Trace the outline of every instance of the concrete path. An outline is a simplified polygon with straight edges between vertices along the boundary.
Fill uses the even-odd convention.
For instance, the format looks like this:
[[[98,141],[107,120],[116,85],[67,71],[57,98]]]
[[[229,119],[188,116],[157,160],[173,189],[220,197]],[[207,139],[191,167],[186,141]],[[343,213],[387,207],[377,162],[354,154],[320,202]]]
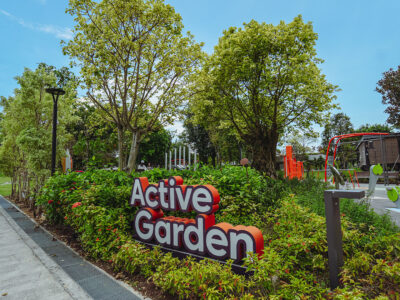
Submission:
[[[144,298],[125,283],[117,280],[98,267],[85,260],[78,254],[63,243],[54,238],[51,234],[39,226],[11,203],[0,196],[0,299],[33,299],[50,300],[66,299],[127,300],[140,300]]]
[[[47,256],[19,227],[5,211],[0,206],[0,299],[56,299],[60,300],[73,299],[91,299],[79,286],[52,261]]]

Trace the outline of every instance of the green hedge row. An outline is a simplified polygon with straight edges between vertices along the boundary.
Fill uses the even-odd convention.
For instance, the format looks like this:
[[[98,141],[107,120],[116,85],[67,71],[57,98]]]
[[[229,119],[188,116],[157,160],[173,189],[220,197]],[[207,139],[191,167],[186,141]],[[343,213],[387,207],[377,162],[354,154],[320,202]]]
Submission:
[[[43,206],[48,220],[54,223],[62,223],[72,227],[79,235],[80,242],[87,253],[94,258],[110,262],[118,270],[134,274],[139,273],[150,279],[163,290],[180,298],[234,299],[277,298],[281,299],[334,297],[339,298],[355,298],[393,297],[400,294],[400,234],[388,231],[386,235],[369,225],[367,230],[360,230],[361,226],[350,221],[347,216],[343,217],[343,240],[345,255],[345,262],[342,279],[343,287],[331,295],[328,288],[327,257],[325,219],[298,203],[302,197],[310,197],[315,201],[321,201],[319,195],[325,187],[317,182],[306,181],[302,182],[267,179],[249,168],[249,177],[241,167],[225,167],[221,169],[203,168],[194,172],[189,171],[171,172],[163,170],[155,170],[129,176],[124,173],[98,170],[54,176],[48,180],[36,204]],[[134,176],[147,176],[152,183],[173,175],[181,175],[187,184],[213,184],[221,193],[221,207],[216,216],[218,222],[226,221],[234,224],[255,225],[263,231],[265,246],[264,255],[260,258],[251,256],[244,264],[255,273],[251,276],[234,275],[229,265],[222,265],[206,259],[198,262],[190,258],[180,260],[155,248],[149,249],[133,239],[130,225],[137,210],[127,205]]]

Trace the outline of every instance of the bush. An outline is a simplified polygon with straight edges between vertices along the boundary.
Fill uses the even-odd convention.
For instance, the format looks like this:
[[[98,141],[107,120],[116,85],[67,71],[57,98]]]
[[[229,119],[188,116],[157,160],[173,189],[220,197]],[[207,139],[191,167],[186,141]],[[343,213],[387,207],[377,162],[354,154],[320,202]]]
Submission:
[[[323,206],[323,192],[326,187],[323,183],[310,179],[302,181],[274,180],[263,177],[250,168],[247,176],[242,167],[229,167],[219,169],[203,168],[194,172],[186,171],[171,172],[158,169],[130,175],[120,172],[94,170],[82,173],[59,174],[49,179],[43,189],[37,204],[44,207],[47,219],[51,222],[64,224],[71,227],[78,235],[84,249],[91,257],[112,263],[117,270],[133,274],[139,273],[148,278],[163,290],[180,298],[234,299],[275,298],[291,299],[296,298],[314,298],[381,297],[399,294],[400,235],[380,224],[380,218],[366,218],[372,214],[347,204],[341,209],[352,212],[342,217],[343,242],[345,262],[342,274],[343,287],[330,294],[328,288],[327,249],[325,222]],[[246,276],[234,274],[229,265],[222,265],[207,259],[198,262],[190,257],[180,260],[156,248],[151,249],[133,239],[130,224],[137,210],[128,205],[133,177],[146,175],[153,182],[178,174],[189,184],[213,184],[221,193],[221,209],[215,214],[218,222],[227,221],[235,224],[254,225],[262,229],[265,245],[264,254],[260,257],[252,255],[244,263],[255,274]]]

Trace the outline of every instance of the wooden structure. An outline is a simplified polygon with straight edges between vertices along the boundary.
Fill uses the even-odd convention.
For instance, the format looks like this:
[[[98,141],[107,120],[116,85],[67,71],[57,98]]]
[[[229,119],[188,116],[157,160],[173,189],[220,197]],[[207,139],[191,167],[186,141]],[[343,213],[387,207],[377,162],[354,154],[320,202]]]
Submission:
[[[400,143],[400,133],[396,133],[385,136],[363,136],[360,141],[356,148],[358,152],[359,167],[363,170],[367,171],[371,165],[380,164],[390,170],[400,170],[400,159],[399,155]]]

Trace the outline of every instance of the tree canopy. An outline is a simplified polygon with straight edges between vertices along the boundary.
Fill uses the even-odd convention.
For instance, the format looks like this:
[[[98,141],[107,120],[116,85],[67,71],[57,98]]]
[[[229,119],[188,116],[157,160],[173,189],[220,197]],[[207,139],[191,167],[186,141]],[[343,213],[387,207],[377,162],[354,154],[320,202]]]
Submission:
[[[182,35],[183,26],[180,15],[169,5],[160,0],[104,0],[100,1],[84,0],[70,0],[68,11],[75,19],[74,36],[63,48],[65,54],[69,55],[73,61],[81,67],[82,85],[87,91],[88,98],[105,112],[107,119],[115,124],[118,130],[119,146],[119,167],[124,170],[126,163],[123,148],[125,131],[129,130],[132,134],[128,165],[129,172],[134,169],[140,143],[149,132],[160,130],[160,126],[172,123],[179,111],[181,105],[187,98],[188,77],[197,68],[202,56],[201,45],[194,42],[190,34]]]
[[[387,121],[388,123],[393,125],[398,128],[400,128],[400,64],[397,70],[389,69],[389,71],[383,73],[383,79],[379,80],[377,84],[376,91],[382,95],[382,103],[389,106],[384,111],[389,115]]]
[[[14,95],[7,98],[2,97],[0,103],[3,108],[3,116],[0,127],[3,140],[0,149],[0,171],[12,178],[13,187],[18,181],[19,199],[27,198],[30,192],[37,192],[45,180],[50,174],[50,169],[53,113],[53,103],[52,96],[45,92],[45,88],[57,86],[57,84],[61,84],[66,93],[59,101],[58,117],[57,150],[58,167],[62,166],[60,159],[65,152],[65,145],[71,137],[66,131],[66,126],[74,120],[72,104],[75,100],[77,83],[74,75],[66,68],[57,69],[41,62],[36,70],[25,69],[22,75],[15,77],[19,87],[15,89]]]
[[[241,28],[232,27],[225,31],[198,78],[199,95],[193,100],[192,109],[199,119],[203,118],[218,120],[218,124],[224,123],[233,128],[240,139],[251,148],[253,159],[252,166],[271,176],[275,176],[275,164],[276,146],[283,133],[289,131],[295,126],[300,129],[308,129],[313,123],[322,124],[326,118],[326,112],[335,107],[333,94],[337,88],[328,82],[317,66],[323,61],[317,57],[315,47],[317,35],[313,30],[311,23],[304,23],[302,17],[298,16],[290,23],[281,22],[276,26],[252,20]]]

